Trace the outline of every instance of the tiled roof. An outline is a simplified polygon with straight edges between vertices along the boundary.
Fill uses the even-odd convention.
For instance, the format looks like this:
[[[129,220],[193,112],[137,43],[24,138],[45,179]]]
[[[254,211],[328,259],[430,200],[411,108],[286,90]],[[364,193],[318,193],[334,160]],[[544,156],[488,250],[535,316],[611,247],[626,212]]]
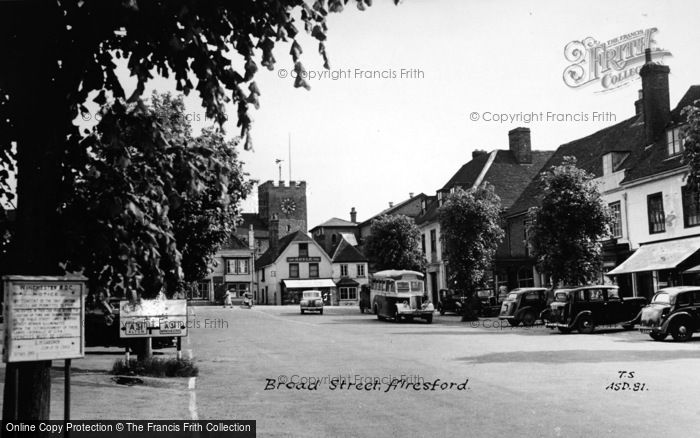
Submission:
[[[229,250],[244,249],[248,249],[248,246],[238,237],[234,235],[230,235],[227,241],[221,246],[220,250]]]
[[[603,174],[603,155],[612,152],[625,152],[630,154],[615,170],[626,169],[624,183],[681,167],[680,157],[667,158],[665,137],[659,138],[654,145],[647,145],[642,114],[637,114],[616,124],[574,141],[561,145],[543,167],[545,169],[561,164],[565,156],[574,156],[577,160],[577,166],[599,177]],[[528,186],[510,208],[507,215],[517,215],[525,212],[531,207],[538,206],[541,201],[541,194],[539,178],[535,178]],[[700,86],[692,86],[671,112],[671,124],[681,121],[680,110],[700,97]]]
[[[340,243],[335,250],[332,259],[332,263],[353,262],[368,262],[367,258],[355,247],[350,244],[347,240],[341,239]]]
[[[357,227],[357,224],[350,221],[348,221],[338,218],[334,217],[321,224],[316,226],[312,228],[312,230],[317,228],[324,227]]]
[[[575,157],[577,161],[577,166],[593,174],[597,177],[602,176],[602,156],[609,152],[628,152],[633,154],[643,147],[645,138],[643,119],[641,115],[636,115],[630,118],[583,138],[561,145],[547,161],[542,170],[546,170],[553,166],[560,165],[565,157],[570,156]],[[525,212],[531,207],[538,206],[541,200],[540,178],[534,178],[508,210],[508,215],[515,215]],[[627,168],[633,162],[631,155],[622,164],[621,168]]]
[[[383,215],[389,215],[393,214],[409,203],[418,200],[425,199],[428,203],[432,197],[428,196],[423,193],[421,193],[394,205],[391,207],[386,209],[364,221],[359,224],[360,228],[370,223],[376,218]]]
[[[542,168],[545,162],[553,155],[554,151],[532,150],[532,164],[518,164],[511,150],[496,150],[494,159],[486,171],[483,180],[493,186],[496,194],[501,198],[501,209],[508,209]],[[441,190],[447,191],[454,187],[471,188],[488,162],[491,152],[478,156],[462,166]],[[424,214],[416,218],[416,224],[422,224],[437,220],[439,206],[436,199],[428,205]]]
[[[665,136],[661,136],[652,147],[643,149],[637,157],[634,164],[628,172],[623,182],[624,183],[683,167],[684,165],[681,161],[681,155],[677,155],[671,158],[668,157],[666,140]],[[671,112],[671,120],[669,125],[675,125],[685,122],[685,118],[681,115],[682,109],[689,105],[692,105],[694,101],[700,99],[700,86],[695,85],[690,87],[678,104]]]
[[[258,269],[270,265],[276,261],[279,256],[292,242],[299,241],[304,242],[302,241],[315,242],[308,235],[300,230],[287,235],[278,241],[277,252],[275,253],[271,247],[255,261],[255,267]]]

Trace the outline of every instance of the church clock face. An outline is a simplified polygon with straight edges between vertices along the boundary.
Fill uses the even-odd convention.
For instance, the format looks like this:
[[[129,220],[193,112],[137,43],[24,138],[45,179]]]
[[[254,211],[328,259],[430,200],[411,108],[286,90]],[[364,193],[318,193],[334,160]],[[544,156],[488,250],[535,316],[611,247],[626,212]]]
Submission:
[[[286,214],[290,214],[294,212],[296,209],[296,204],[293,199],[288,198],[284,198],[281,202],[280,208],[282,212]]]

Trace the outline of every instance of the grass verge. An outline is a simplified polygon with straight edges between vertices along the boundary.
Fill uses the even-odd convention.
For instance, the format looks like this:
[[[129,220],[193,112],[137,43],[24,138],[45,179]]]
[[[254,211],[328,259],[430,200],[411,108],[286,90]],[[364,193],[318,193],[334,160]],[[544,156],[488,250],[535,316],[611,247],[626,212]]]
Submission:
[[[191,359],[164,358],[156,357],[151,357],[143,360],[137,359],[130,359],[128,365],[121,359],[115,361],[112,368],[111,373],[117,375],[132,375],[156,377],[197,377],[199,372],[198,368]]]

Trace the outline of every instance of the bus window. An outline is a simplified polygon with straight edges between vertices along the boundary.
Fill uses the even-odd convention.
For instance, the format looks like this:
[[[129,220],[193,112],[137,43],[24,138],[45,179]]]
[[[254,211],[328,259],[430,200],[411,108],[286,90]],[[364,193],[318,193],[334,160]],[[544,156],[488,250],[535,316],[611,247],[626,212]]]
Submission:
[[[398,292],[402,293],[409,292],[410,288],[409,287],[409,282],[405,281],[400,281],[396,283],[397,289]]]
[[[423,282],[421,281],[411,281],[410,283],[410,287],[412,292],[423,292]]]

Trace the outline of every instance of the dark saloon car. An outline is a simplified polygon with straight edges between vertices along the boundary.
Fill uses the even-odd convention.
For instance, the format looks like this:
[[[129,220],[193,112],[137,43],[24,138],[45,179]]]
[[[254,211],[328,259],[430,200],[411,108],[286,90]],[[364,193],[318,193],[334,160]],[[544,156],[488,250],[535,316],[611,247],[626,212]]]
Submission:
[[[536,321],[540,314],[548,306],[547,293],[547,288],[529,287],[527,288],[520,288],[512,290],[506,297],[502,303],[500,312],[499,319],[505,320],[512,326],[517,326],[521,323],[525,326],[532,326]]]
[[[625,329],[634,329],[634,322],[639,317],[641,310],[646,304],[646,298],[620,298],[617,286],[605,285],[587,286],[558,288],[554,292],[554,300],[550,305],[550,310],[546,326],[550,328],[558,328],[561,333],[568,333],[575,329],[580,333],[587,334],[592,333],[597,325],[604,325],[622,324]]]
[[[655,340],[659,341],[664,340],[670,333],[675,341],[686,341],[690,339],[695,331],[700,330],[700,286],[679,286],[659,290],[653,297],[650,304],[642,309],[641,320],[638,327],[642,333],[647,333]]]
[[[440,292],[440,298],[437,309],[441,315],[450,312],[460,315],[462,314],[463,310],[462,310],[468,298],[460,291],[441,289]]]
[[[476,290],[476,295],[478,298],[480,307],[479,310],[480,316],[486,317],[495,316],[499,314],[501,303],[499,300],[499,296],[493,289],[489,289]]]

